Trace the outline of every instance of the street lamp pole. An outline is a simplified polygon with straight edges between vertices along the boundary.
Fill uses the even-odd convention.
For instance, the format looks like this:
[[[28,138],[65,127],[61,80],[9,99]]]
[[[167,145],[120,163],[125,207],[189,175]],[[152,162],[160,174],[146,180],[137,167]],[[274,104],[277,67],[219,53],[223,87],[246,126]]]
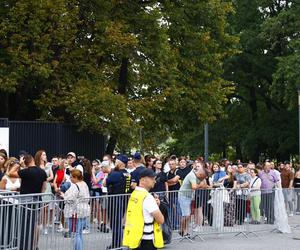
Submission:
[[[299,121],[298,127],[298,131],[299,129],[298,134],[298,142],[299,152],[298,150],[299,154],[298,157],[299,157],[298,161],[300,164],[300,85],[298,88],[298,123]]]
[[[209,141],[208,136],[208,123],[205,123],[204,128],[204,153],[205,161],[208,162],[208,158],[209,154],[208,149],[208,139]]]

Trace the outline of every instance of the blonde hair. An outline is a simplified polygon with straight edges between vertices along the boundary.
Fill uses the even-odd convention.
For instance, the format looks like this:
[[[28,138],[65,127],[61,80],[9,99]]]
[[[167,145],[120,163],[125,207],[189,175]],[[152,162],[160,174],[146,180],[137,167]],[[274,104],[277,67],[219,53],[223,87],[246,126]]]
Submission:
[[[11,168],[16,164],[20,165],[20,163],[17,158],[13,157],[9,157],[11,158],[8,158],[4,165],[4,167],[6,171],[10,171]]]

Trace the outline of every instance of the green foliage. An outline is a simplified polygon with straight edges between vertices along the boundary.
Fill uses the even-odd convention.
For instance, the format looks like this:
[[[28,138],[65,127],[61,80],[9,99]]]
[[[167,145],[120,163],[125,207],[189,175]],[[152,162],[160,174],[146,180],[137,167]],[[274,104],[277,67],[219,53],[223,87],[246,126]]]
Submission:
[[[225,65],[226,79],[233,81],[236,85],[236,91],[227,107],[226,116],[212,125],[212,141],[220,140],[219,144],[226,145],[226,151],[229,147],[233,147],[237,150],[235,157],[257,161],[263,155],[280,160],[288,160],[291,154],[297,154],[297,130],[298,122],[296,105],[297,101],[297,87],[299,83],[299,25],[300,19],[299,14],[299,4],[295,1],[275,1],[257,0],[251,1],[239,0],[234,2],[236,13],[230,20],[230,28],[232,33],[240,36],[240,53],[229,59]],[[212,146],[212,152],[219,152],[218,144]]]
[[[228,15],[234,10],[228,1],[217,0],[201,1],[118,1],[96,0],[87,1],[53,0],[38,1],[32,0],[5,0],[0,6],[1,21],[0,26],[0,94],[6,107],[1,115],[9,115],[11,119],[38,118],[50,120],[63,120],[69,122],[76,122],[81,128],[111,136],[119,142],[118,148],[125,151],[138,144],[140,128],[144,130],[144,149],[156,153],[159,145],[172,135],[178,135],[189,128],[193,131],[205,121],[214,121],[223,111],[223,107],[235,87],[222,77],[224,60],[235,53],[236,37],[230,35],[226,32]]]

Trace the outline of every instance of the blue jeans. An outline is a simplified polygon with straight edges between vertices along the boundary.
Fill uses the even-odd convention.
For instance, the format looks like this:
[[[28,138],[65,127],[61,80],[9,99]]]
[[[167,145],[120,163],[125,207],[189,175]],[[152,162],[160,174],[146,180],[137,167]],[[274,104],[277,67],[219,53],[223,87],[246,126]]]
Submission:
[[[69,232],[73,233],[72,234],[73,242],[73,249],[76,250],[83,250],[83,237],[82,232],[85,227],[86,229],[87,222],[87,218],[79,218],[75,219],[73,218],[69,218],[68,220]]]

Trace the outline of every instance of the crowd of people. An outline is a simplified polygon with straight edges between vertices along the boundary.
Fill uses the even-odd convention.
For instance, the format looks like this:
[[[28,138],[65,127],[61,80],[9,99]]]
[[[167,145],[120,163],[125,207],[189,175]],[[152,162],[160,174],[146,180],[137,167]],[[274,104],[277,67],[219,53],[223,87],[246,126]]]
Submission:
[[[283,204],[288,216],[293,216],[294,212],[300,213],[300,168],[294,169],[289,161],[276,164],[268,159],[263,163],[255,164],[251,162],[245,164],[238,160],[235,164],[224,158],[219,162],[205,162],[201,156],[193,160],[188,157],[179,157],[172,155],[166,159],[150,155],[144,156],[138,152],[129,156],[122,154],[113,156],[105,155],[100,159],[90,160],[84,157],[77,157],[74,152],[70,152],[63,156],[54,156],[48,163],[46,150],[39,150],[33,157],[25,151],[20,151],[18,158],[8,156],[3,148],[0,152],[0,190],[17,191],[21,194],[31,194],[42,193],[43,202],[48,203],[50,208],[46,206],[41,224],[43,229],[42,233],[47,234],[52,215],[47,213],[55,213],[50,201],[54,198],[56,200],[64,200],[64,205],[59,206],[64,215],[59,217],[59,223],[57,231],[64,233],[64,237],[71,237],[71,232],[75,233],[74,249],[82,249],[83,243],[82,234],[89,233],[90,223],[95,223],[99,232],[106,233],[112,232],[112,241],[108,249],[116,248],[122,246],[124,222],[127,206],[130,202],[129,194],[148,196],[142,192],[133,192],[137,190],[147,190],[148,194],[153,194],[161,211],[163,203],[168,205],[163,214],[165,218],[169,217],[169,227],[173,230],[177,230],[181,236],[188,237],[191,218],[193,218],[193,229],[196,233],[205,225],[218,227],[240,225],[247,223],[258,224],[263,223],[274,224],[276,217],[276,188],[282,188]],[[146,239],[153,239],[153,224],[147,226]],[[148,181],[147,177],[154,178],[154,182]],[[126,195],[122,199],[118,199],[118,195]],[[156,206],[152,203],[152,208],[156,211]],[[156,249],[152,244],[149,249]],[[157,219],[163,224],[161,219]]]

